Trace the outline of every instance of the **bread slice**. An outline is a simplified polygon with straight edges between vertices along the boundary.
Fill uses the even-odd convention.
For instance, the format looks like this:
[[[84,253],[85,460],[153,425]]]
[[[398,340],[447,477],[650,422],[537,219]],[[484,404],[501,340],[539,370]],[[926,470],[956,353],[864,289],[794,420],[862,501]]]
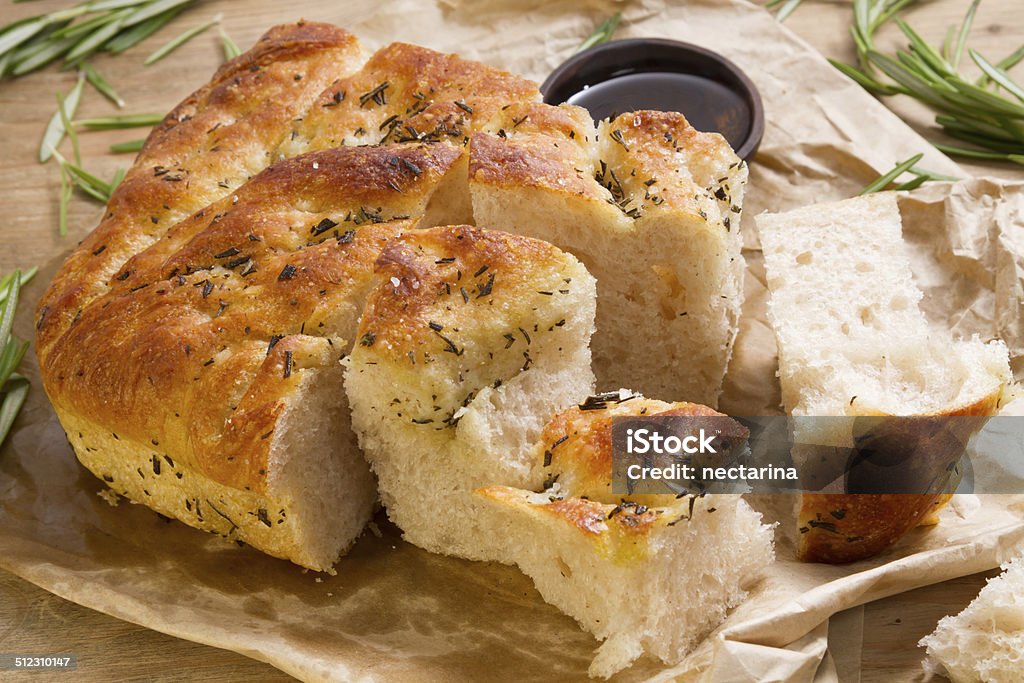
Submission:
[[[484,521],[483,502],[473,498],[472,490],[492,483],[527,488],[539,487],[544,476],[531,450],[551,412],[583,399],[593,388],[588,342],[594,326],[594,280],[575,258],[539,240],[465,227],[416,231],[389,243],[377,264],[375,286],[367,302],[346,371],[345,390],[352,409],[352,422],[360,443],[379,480],[380,495],[391,519],[403,530],[405,539],[428,550],[472,559],[505,561],[505,544]]]
[[[1020,683],[1024,678],[1024,557],[1018,557],[1003,565],[1003,573],[989,581],[976,598],[959,615],[943,617],[935,631],[921,640],[919,645],[927,648],[926,671],[945,675],[954,683]]]
[[[627,386],[651,395],[671,396],[716,405],[735,337],[742,300],[744,263],[741,255],[740,214],[747,169],[720,135],[697,132],[681,114],[647,111],[628,113],[595,126],[584,109],[528,103],[503,108],[471,141],[470,182],[475,220],[481,225],[544,239],[578,256],[598,281],[598,330],[593,341],[595,373],[602,388]],[[657,352],[636,354],[636,348],[657,348]]]
[[[118,493],[199,528],[213,531],[310,568],[326,571],[361,532],[376,500],[375,482],[351,434],[339,360],[351,348],[364,301],[373,283],[373,266],[387,239],[424,225],[460,154],[447,146],[413,144],[390,148],[340,148],[311,153],[274,165],[227,197],[178,224],[162,239],[125,262],[108,291],[94,300],[45,354],[47,391],[80,461]]]
[[[624,392],[603,397],[603,402],[588,401],[586,411],[574,406],[552,418],[533,453],[554,483],[541,494],[494,485],[477,491],[500,515],[492,519],[492,534],[503,539],[507,555],[531,578],[544,599],[575,618],[582,626],[603,642],[589,670],[592,676],[607,677],[624,668],[645,652],[671,664],[679,661],[746,597],[746,591],[773,560],[772,529],[762,524],[760,516],[738,495],[675,496],[651,494],[624,498],[611,492],[613,417],[647,415],[719,415],[703,406],[681,403],[669,404]]]
[[[894,194],[884,193],[756,217],[771,296],[767,311],[778,342],[780,380],[784,405],[793,416],[899,415],[904,416],[992,415],[996,410],[1004,387],[1011,381],[1007,348],[1001,341],[955,340],[931,328],[918,307],[922,294],[913,281]],[[848,562],[880,552],[926,518],[944,496],[806,494],[799,514],[800,556],[807,561]]]

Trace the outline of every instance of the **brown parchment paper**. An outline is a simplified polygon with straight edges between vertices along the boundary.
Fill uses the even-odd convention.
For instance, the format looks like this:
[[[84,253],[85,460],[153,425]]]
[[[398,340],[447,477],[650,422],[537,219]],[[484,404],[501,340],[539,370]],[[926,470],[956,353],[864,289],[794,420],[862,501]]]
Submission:
[[[34,381],[29,401],[0,458],[0,567],[82,605],[177,636],[241,652],[304,679],[382,681],[583,679],[597,642],[537,596],[530,582],[513,568],[433,556],[404,543],[382,515],[337,567],[337,576],[317,575],[163,518],[143,507],[123,502],[114,509],[97,496],[103,486],[77,463],[38,383],[38,371],[29,358],[24,372]],[[724,53],[746,70],[762,92],[767,116],[766,136],[751,171],[744,222],[748,246],[747,303],[723,407],[737,415],[779,412],[774,339],[764,317],[764,277],[751,215],[849,196],[899,159],[924,151],[928,169],[963,176],[961,170],[761,9],[739,0],[556,3],[536,0],[358,2],[327,4],[315,18],[353,28],[371,46],[402,39],[476,58],[539,79],[569,54],[598,21],[619,8],[625,13],[619,36],[662,36],[693,42]],[[644,658],[615,680],[796,681],[858,681],[857,650],[848,644],[859,632],[856,604],[994,567],[1024,543],[1024,496],[958,496],[936,528],[917,530],[888,552],[871,560],[841,567],[795,563],[792,537],[780,526],[777,561],[759,587],[693,655],[675,668]],[[1010,346],[1017,374],[1024,368],[1021,295],[1024,260],[1024,185],[989,179],[931,184],[900,200],[906,237],[914,246],[914,275],[925,292],[924,310],[935,325],[962,335],[1001,336]],[[28,289],[15,331],[28,339],[32,333],[29,311],[64,254],[58,254]]]

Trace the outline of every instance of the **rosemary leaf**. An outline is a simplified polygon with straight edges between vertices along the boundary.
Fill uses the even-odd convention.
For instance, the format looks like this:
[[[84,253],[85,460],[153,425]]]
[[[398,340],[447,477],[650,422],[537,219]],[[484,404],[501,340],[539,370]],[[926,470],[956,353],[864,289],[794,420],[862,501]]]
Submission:
[[[135,7],[148,4],[149,0],[95,0],[89,3],[90,11],[96,12],[99,11],[106,11],[116,9],[120,9],[128,7]]]
[[[115,154],[126,153],[134,153],[140,151],[144,145],[146,139],[140,139],[118,143],[110,144],[110,151]]]
[[[1024,102],[1024,91],[1005,71],[989,62],[981,55],[973,49],[969,49],[969,53],[972,59],[982,70],[989,79]]]
[[[923,153],[920,153],[904,161],[897,163],[893,169],[887,173],[882,175],[863,189],[859,194],[861,196],[882,190],[889,186],[894,180],[907,171],[923,158]]]
[[[954,50],[951,55],[951,63],[954,70],[958,68],[966,45],[966,40],[974,19],[980,0],[973,0],[966,13],[959,30]]]
[[[0,34],[0,54],[4,54],[28,40],[44,29],[50,22],[49,17],[43,16],[26,22],[22,22],[17,25],[11,27]]]
[[[29,346],[29,342],[11,336],[0,353],[0,387],[4,386],[10,378],[14,371],[21,362]]]
[[[58,216],[59,220],[59,233],[61,237],[66,236],[68,232],[67,225],[68,206],[70,202],[72,190],[72,186],[68,178],[65,170],[63,166],[60,167],[60,177],[59,212]]]
[[[44,133],[40,148],[39,157],[40,162],[44,163],[50,159],[52,152],[61,142],[66,132],[61,117],[61,112],[57,111],[52,116]],[[65,111],[68,116],[73,116],[77,108],[85,80],[84,75],[80,74],[76,83],[65,98]]]
[[[621,12],[617,12],[600,24],[591,35],[586,38],[577,48],[574,53],[578,53],[596,45],[606,42],[611,38],[618,26],[621,19]]]
[[[118,168],[115,172],[109,184],[110,191],[106,200],[109,201],[110,196],[123,180],[126,174],[126,168]]]
[[[65,57],[65,61],[72,63],[84,59],[99,49],[109,40],[119,32],[129,11],[123,10],[117,13],[112,20],[90,33],[73,47]]]
[[[222,15],[218,14],[211,20],[193,27],[168,42],[149,55],[144,61],[144,65],[148,66],[158,61],[206,30],[219,23]]]
[[[104,203],[109,199],[111,188],[109,184],[78,165],[68,161],[58,152],[54,149],[53,153],[67,174],[68,180],[85,193]]]
[[[89,83],[99,92],[112,102],[119,108],[123,107],[125,102],[116,91],[103,77],[103,76],[90,65],[87,63],[83,65],[83,70]]]
[[[19,279],[19,287],[22,287],[30,281],[38,273],[38,267],[35,266],[23,272],[19,270],[8,274],[0,278],[0,303],[6,301],[8,296],[10,283],[14,278],[16,274]]]
[[[783,22],[800,6],[802,0],[786,0],[779,10],[777,12],[775,16],[776,21]]]
[[[28,380],[16,374],[9,382],[6,393],[0,406],[0,444],[5,440],[15,419],[24,403],[30,386]]]
[[[59,93],[57,94],[58,112],[61,119],[61,123],[72,143],[73,155],[76,164],[81,165],[81,159],[79,142],[77,134],[71,124],[67,114],[65,99]]]
[[[225,61],[229,61],[239,56],[242,52],[240,48],[226,32],[221,25],[218,27],[221,39]]]
[[[6,295],[3,303],[0,307],[0,344],[7,345],[11,332],[16,308],[18,303],[21,283],[20,271],[15,271],[14,277],[11,278],[5,290]]]
[[[941,143],[931,143],[938,149],[944,153],[952,155],[985,160],[998,160],[1002,161],[1007,160],[1009,155],[1001,153],[969,148]]]
[[[891,95],[898,94],[903,91],[893,87],[883,84],[870,75],[848,64],[831,59],[827,60],[836,68],[870,92],[876,95]]]
[[[919,175],[911,180],[898,185],[893,188],[896,191],[909,191],[918,188],[930,179],[925,175]]]
[[[172,8],[124,30],[105,44],[104,49],[110,53],[118,54],[137,44],[157,31],[176,16],[184,9],[183,5]]]
[[[147,127],[159,124],[165,117],[159,114],[131,114],[129,115],[122,115],[90,118],[74,121],[75,126],[96,130],[115,130],[140,127]]]
[[[76,188],[99,203],[104,204],[109,200],[109,194],[103,190],[93,186],[74,177],[74,174],[69,174],[75,188]]]
[[[68,38],[53,42],[42,42],[37,46],[24,46],[29,49],[20,48],[12,54],[12,61],[13,65],[9,72],[14,76],[20,76],[39,69],[65,54],[75,43],[75,38]]]
[[[93,17],[84,21],[73,23],[68,22],[62,27],[56,30],[51,36],[55,38],[65,38],[69,37],[74,38],[90,32],[110,22],[112,18],[113,12],[107,13],[100,13]]]
[[[138,10],[127,19],[123,25],[127,28],[139,24],[175,8],[179,8],[194,1],[195,0],[158,0],[155,2],[149,3]]]

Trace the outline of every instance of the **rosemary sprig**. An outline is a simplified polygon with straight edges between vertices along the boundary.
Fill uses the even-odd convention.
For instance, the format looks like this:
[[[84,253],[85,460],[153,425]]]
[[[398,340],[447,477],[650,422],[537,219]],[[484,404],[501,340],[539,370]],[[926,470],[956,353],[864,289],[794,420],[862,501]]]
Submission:
[[[116,91],[103,77],[100,73],[87,63],[83,64],[83,71],[88,82],[99,92],[112,102],[119,108],[123,107],[125,102]]]
[[[859,194],[860,196],[887,189],[903,174],[909,174],[913,176],[911,180],[898,184],[890,189],[897,190],[912,190],[931,180],[943,180],[954,181],[958,178],[929,171],[915,165],[924,157],[922,152],[905,160],[897,163],[892,170],[882,175],[865,187]]]
[[[63,126],[72,144],[73,156],[76,164],[81,165],[81,161],[80,148],[77,133],[71,123],[67,113],[66,102],[64,98],[58,93],[56,96],[58,105],[58,112]]]
[[[618,26],[621,20],[621,12],[617,12],[598,26],[591,35],[586,38],[577,48],[574,53],[578,53],[596,45],[607,42],[611,38]]]
[[[158,114],[146,114],[135,114],[99,117],[88,118],[74,121],[74,126],[95,130],[116,130],[141,127],[148,127],[159,124],[165,116]]]
[[[67,215],[69,202],[75,188],[98,202],[105,204],[109,201],[114,190],[124,178],[125,169],[118,169],[110,182],[106,182],[83,168],[80,164],[69,161],[56,150],[52,150],[52,154],[60,164],[61,176],[61,189],[59,201],[59,229],[62,236],[67,235]]]
[[[223,28],[223,26],[218,26],[219,34],[220,34],[225,61],[229,61],[239,56],[243,52],[240,48],[226,32]]]
[[[966,45],[980,0],[974,0],[968,8],[960,25],[949,29],[941,47],[928,43],[908,24],[895,15],[916,0],[854,0],[854,21],[851,32],[858,54],[858,66],[830,60],[835,67],[875,95],[906,95],[923,103],[935,112],[935,121],[948,135],[973,145],[969,147],[944,144],[936,146],[945,153],[981,159],[1020,162],[1024,154],[1024,88],[1010,76],[1009,69],[1024,59],[1024,45],[995,64]],[[890,56],[875,49],[874,34],[891,19],[908,40],[907,47]],[[965,54],[982,70],[982,77],[971,80],[961,72]]]
[[[12,22],[0,28],[0,78],[7,76],[20,76],[36,70],[57,59],[62,59],[66,65],[78,65],[91,55],[99,51],[118,53],[131,47],[158,30],[195,0],[86,0],[70,7]]]
[[[140,152],[146,140],[142,139],[139,139],[118,143],[110,144],[110,151],[115,154]]]
[[[17,276],[19,280],[19,287],[23,286],[29,282],[38,272],[38,267],[32,267],[25,272],[15,271],[0,278],[0,303],[5,302],[8,298],[11,281]]]
[[[39,159],[43,164],[50,159],[51,150],[57,147],[63,139],[66,133],[66,129],[62,120],[61,113],[58,109],[52,116],[44,133],[39,152]],[[80,75],[75,85],[64,99],[64,112],[72,117],[77,109],[84,83],[84,75]]]
[[[144,61],[144,65],[148,66],[158,61],[186,43],[193,38],[207,30],[221,21],[221,15],[219,14],[212,19],[189,29],[166,43],[148,56]]]
[[[0,444],[4,441],[27,396],[29,383],[25,377],[15,372],[30,344],[12,334],[13,319],[18,303],[21,286],[29,281],[38,269],[32,268],[24,274],[17,270],[2,278],[2,299],[0,303],[0,342],[3,346],[0,356],[0,392],[3,396],[0,406]]]

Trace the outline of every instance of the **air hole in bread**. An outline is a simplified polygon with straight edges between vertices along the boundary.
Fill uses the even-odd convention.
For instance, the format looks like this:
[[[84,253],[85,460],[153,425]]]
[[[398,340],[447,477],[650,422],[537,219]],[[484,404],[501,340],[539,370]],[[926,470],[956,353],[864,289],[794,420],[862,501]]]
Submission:
[[[874,305],[869,306],[863,306],[858,309],[859,316],[862,323],[867,326],[872,325],[875,319]]]
[[[801,265],[806,265],[812,263],[812,255],[810,251],[806,251],[796,256],[796,262]]]
[[[874,270],[874,266],[868,262],[858,262],[856,265],[856,271],[862,273],[872,272]]]
[[[567,578],[571,578],[573,573],[571,569],[561,556],[556,558],[556,563],[560,572],[563,577]]]

